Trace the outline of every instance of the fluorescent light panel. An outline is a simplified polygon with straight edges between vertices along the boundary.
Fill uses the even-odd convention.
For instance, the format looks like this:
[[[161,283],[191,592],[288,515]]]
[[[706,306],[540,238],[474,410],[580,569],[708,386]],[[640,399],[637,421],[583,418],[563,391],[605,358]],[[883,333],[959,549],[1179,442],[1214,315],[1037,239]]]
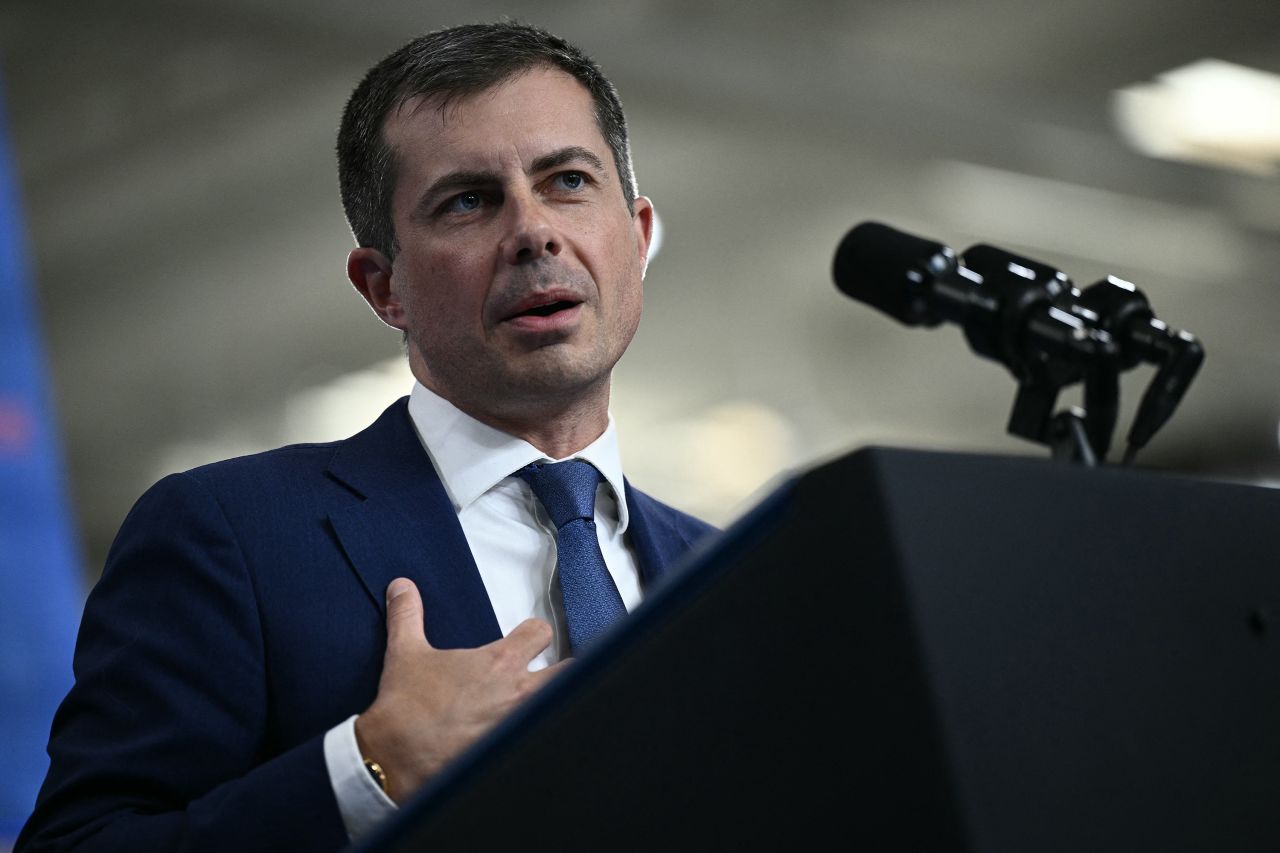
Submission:
[[[1280,166],[1280,75],[1214,59],[1204,59],[1157,76],[1154,82],[1131,86],[1112,93],[1112,116],[1123,138],[1138,151],[1152,157],[1209,165],[1257,174],[1274,174]]]

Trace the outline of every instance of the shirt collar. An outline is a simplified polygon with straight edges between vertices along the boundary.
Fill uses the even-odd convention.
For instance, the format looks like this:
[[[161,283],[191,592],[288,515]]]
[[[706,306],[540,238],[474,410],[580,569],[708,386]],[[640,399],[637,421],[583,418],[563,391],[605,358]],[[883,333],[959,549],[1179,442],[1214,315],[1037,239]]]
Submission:
[[[538,461],[555,461],[526,441],[476,420],[416,381],[410,396],[408,408],[412,422],[439,475],[456,512],[460,512],[521,468]],[[618,509],[618,534],[627,529],[629,517],[614,419],[609,415],[605,431],[588,446],[568,457],[583,459],[597,468],[614,493]]]

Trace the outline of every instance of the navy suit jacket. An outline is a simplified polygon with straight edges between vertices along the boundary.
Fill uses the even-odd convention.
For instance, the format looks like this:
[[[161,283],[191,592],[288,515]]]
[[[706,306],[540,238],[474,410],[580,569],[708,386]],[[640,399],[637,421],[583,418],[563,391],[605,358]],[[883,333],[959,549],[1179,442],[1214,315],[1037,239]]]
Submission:
[[[384,589],[397,575],[414,579],[423,595],[426,637],[438,648],[475,647],[500,638],[500,629],[451,503],[414,430],[403,398],[360,434],[337,443],[293,446],[167,476],[143,495],[124,522],[85,609],[75,656],[76,683],[54,719],[49,748],[52,763],[34,812],[19,839],[17,850],[210,850],[336,850],[347,841],[325,765],[322,736],[329,728],[367,707],[375,697],[385,649]],[[647,588],[712,528],[628,486],[629,536]]]

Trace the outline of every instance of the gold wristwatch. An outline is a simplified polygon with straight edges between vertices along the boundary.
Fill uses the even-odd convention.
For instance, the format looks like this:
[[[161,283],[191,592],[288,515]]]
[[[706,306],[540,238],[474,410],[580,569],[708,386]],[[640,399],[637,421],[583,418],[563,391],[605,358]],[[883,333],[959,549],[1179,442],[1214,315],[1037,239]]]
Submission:
[[[388,788],[386,775],[380,764],[368,759],[363,759],[363,763],[366,769],[377,784],[384,794],[388,794]]]

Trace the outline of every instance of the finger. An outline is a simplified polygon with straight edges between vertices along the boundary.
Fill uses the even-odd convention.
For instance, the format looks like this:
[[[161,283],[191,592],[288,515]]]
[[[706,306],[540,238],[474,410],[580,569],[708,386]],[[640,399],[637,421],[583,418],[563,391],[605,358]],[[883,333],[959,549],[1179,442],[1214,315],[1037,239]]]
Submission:
[[[542,680],[549,680],[563,672],[575,662],[575,658],[565,658],[534,673]]]
[[[537,691],[564,671],[572,663],[574,659],[568,658],[539,670],[533,671],[528,674],[528,685],[530,693]]]
[[[386,593],[387,599],[387,609],[386,620],[388,635],[388,649],[422,644],[426,643],[423,620],[423,605],[418,589],[413,582],[405,578],[397,578],[388,585]]]
[[[533,618],[529,618],[520,623],[504,639],[497,641],[511,645],[523,661],[527,662],[549,647],[554,638],[554,633],[549,623],[544,620]]]

